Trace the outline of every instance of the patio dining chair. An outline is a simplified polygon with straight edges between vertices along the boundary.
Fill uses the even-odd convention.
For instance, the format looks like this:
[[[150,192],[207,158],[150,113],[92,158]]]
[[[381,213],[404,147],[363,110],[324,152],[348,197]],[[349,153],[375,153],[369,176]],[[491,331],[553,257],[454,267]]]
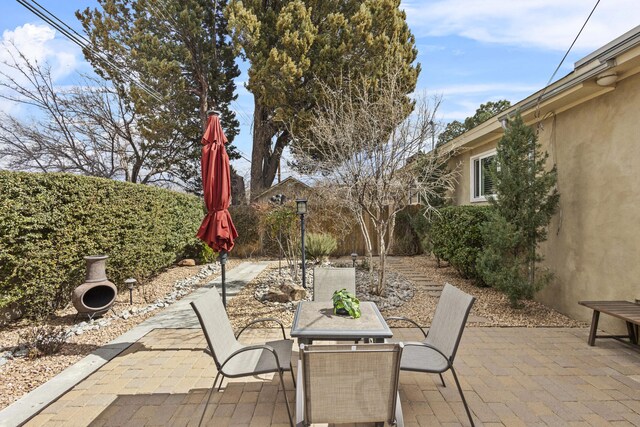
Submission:
[[[283,324],[279,320],[272,318],[263,318],[254,320],[247,325],[235,336],[218,291],[214,288],[196,300],[190,303],[198,318],[208,345],[207,353],[211,355],[218,370],[200,421],[201,425],[208,405],[219,377],[220,381],[219,390],[225,377],[234,378],[270,373],[278,373],[283,392],[291,426],[293,427],[293,419],[286,392],[283,376],[283,371],[290,371],[293,379],[291,359],[293,341],[286,338]],[[246,329],[257,323],[269,321],[279,323],[283,336],[282,340],[268,342],[257,345],[242,345],[237,339]]]
[[[370,344],[352,345],[348,344],[326,345],[301,345],[296,396],[296,422],[298,427],[307,426],[313,423],[358,423],[373,422],[403,427],[402,411],[398,391],[399,369],[402,350],[402,344]]]
[[[344,268],[315,267],[313,271],[313,301],[331,301],[334,291],[344,289],[354,294],[356,293],[356,284],[355,267]]]
[[[425,339],[421,342],[406,342],[401,361],[401,370],[417,372],[435,373],[439,374],[442,385],[446,387],[442,374],[450,369],[455,382],[471,425],[475,426],[455,370],[453,365],[456,354],[467,319],[476,297],[474,297],[447,283],[444,287],[436,308],[430,328],[426,331],[413,320],[403,317],[391,317],[385,320],[390,321],[407,321],[419,328]]]

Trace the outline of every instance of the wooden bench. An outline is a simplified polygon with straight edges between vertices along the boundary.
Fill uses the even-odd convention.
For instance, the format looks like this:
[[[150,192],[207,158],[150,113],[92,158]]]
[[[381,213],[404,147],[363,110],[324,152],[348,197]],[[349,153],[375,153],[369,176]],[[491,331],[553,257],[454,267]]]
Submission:
[[[588,343],[590,346],[594,346],[596,338],[612,338],[617,339],[628,338],[631,343],[638,344],[638,334],[637,325],[640,325],[640,304],[636,304],[628,301],[580,301],[579,304],[589,308],[593,309],[593,314]],[[626,321],[628,335],[597,335],[597,329],[599,318],[601,312]]]

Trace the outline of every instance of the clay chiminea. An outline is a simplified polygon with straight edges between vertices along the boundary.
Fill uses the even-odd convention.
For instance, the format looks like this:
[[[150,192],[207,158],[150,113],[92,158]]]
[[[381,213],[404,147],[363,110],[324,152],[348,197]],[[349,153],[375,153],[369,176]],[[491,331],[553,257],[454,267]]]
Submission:
[[[96,315],[105,313],[114,304],[117,294],[117,289],[115,285],[106,278],[106,261],[108,256],[102,255],[83,257],[86,261],[86,277],[85,282],[74,290],[72,296],[72,301],[79,314],[87,314],[91,319]]]

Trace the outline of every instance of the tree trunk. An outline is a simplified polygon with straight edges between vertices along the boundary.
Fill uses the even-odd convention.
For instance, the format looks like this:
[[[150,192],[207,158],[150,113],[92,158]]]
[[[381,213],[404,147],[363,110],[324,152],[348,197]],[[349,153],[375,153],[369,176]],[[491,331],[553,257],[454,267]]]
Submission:
[[[247,203],[246,199],[244,178],[239,175],[233,167],[230,167],[231,187],[231,205],[246,205]]]
[[[396,254],[395,250],[398,248],[394,248],[395,244],[395,236],[394,234],[395,232],[396,214],[393,214],[389,220],[389,226],[387,232],[388,247],[389,251],[391,251],[392,254]]]
[[[387,231],[386,225],[382,224],[378,227],[379,239],[379,258],[378,277],[378,281],[376,289],[376,295],[381,295],[384,291],[385,284],[386,252],[385,234]]]
[[[365,218],[362,214],[362,212],[358,212],[356,216],[362,232],[365,243],[366,256],[368,260],[369,270],[369,285],[371,290],[375,293],[375,282],[373,266],[373,250],[372,243],[366,223]]]
[[[269,117],[274,113],[272,111],[262,106],[254,96],[254,108],[253,139],[250,192],[253,199],[271,186],[275,178],[282,153],[285,147],[289,142],[290,137],[287,131],[281,131],[271,122]],[[272,145],[272,140],[277,136],[273,148]]]

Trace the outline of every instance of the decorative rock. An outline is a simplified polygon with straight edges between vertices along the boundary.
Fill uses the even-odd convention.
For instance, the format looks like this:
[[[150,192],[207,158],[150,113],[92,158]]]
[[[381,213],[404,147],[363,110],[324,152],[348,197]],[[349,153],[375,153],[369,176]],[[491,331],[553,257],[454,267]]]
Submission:
[[[20,357],[25,357],[28,355],[29,351],[28,349],[24,348],[25,349],[21,349],[13,353],[13,356],[17,358]]]
[[[266,294],[264,298],[267,300],[272,302],[285,303],[289,301],[289,295],[283,292],[278,289],[270,289]]]
[[[6,351],[2,353],[0,353],[0,366],[4,365],[5,364],[10,360],[12,360],[14,357],[12,352],[10,351]]]
[[[178,261],[178,266],[195,266],[196,264],[195,260],[191,259],[184,259],[179,262]]]
[[[284,293],[288,295],[290,301],[299,301],[305,298],[307,293],[305,289],[301,286],[291,283],[286,282],[280,285],[280,290]]]

